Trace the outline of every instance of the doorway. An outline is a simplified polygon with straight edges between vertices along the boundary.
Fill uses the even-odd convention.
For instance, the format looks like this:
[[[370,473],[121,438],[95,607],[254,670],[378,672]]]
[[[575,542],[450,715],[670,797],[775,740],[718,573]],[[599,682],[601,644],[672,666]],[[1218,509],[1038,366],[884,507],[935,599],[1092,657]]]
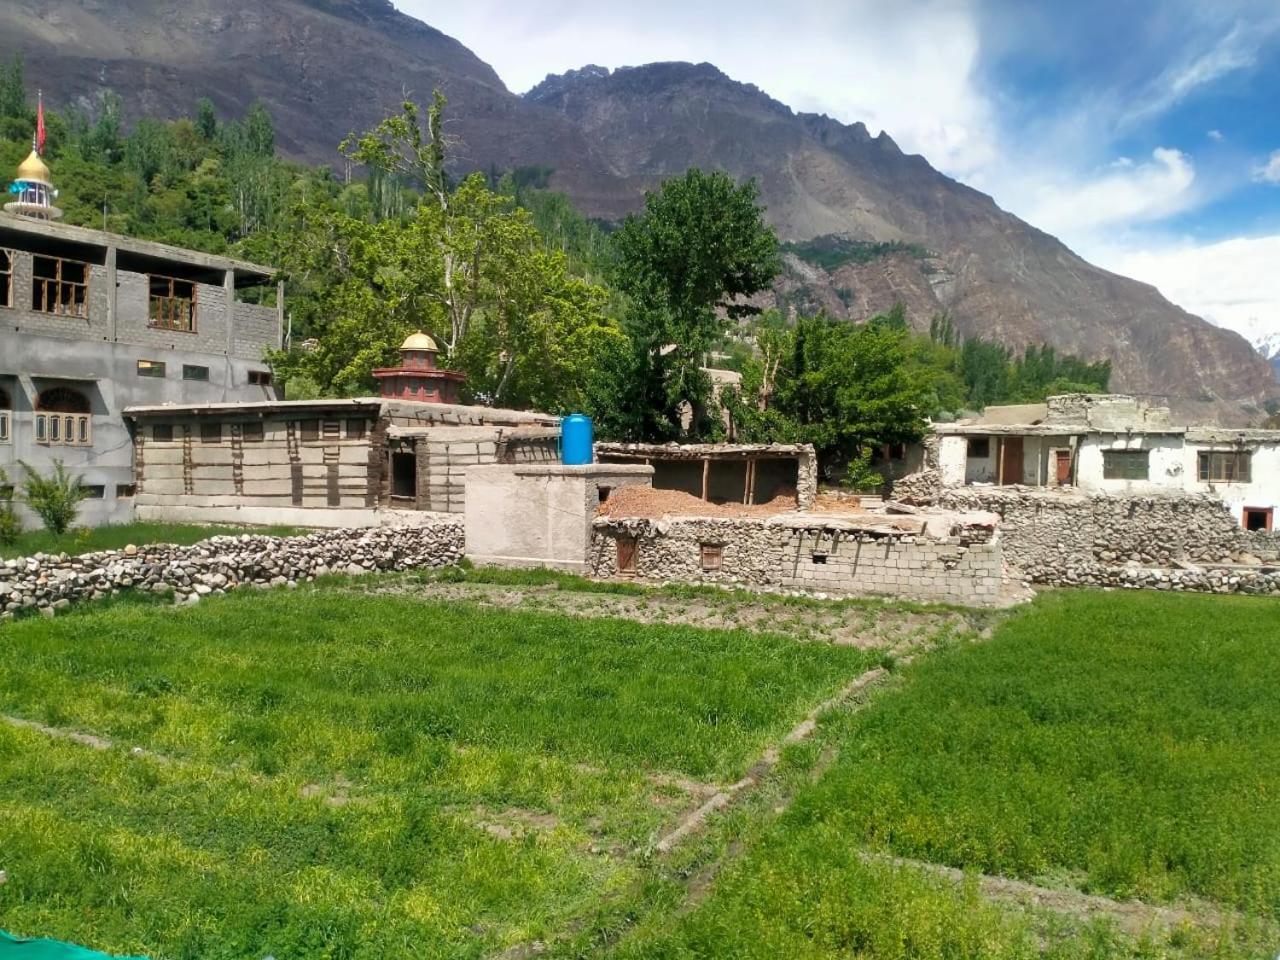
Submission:
[[[407,453],[400,452],[391,454],[392,482],[391,493],[392,499],[407,499],[416,503],[417,492],[416,488],[417,472],[416,457],[414,453]]]
[[[1274,508],[1264,508],[1244,507],[1242,519],[1244,528],[1249,531],[1258,532],[1266,532],[1273,530],[1273,522]]]
[[[1066,486],[1071,484],[1071,451],[1067,449],[1055,449],[1053,453],[1054,485],[1059,486]]]
[[[1023,469],[1023,438],[1019,436],[1005,437],[1001,442],[999,470],[1000,474],[999,479],[1000,485],[1013,485],[1022,483]]]

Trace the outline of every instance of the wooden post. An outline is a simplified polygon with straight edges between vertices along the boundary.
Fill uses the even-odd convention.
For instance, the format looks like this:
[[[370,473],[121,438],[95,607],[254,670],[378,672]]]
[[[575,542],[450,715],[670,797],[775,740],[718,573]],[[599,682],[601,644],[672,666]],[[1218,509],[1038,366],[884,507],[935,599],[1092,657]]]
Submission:
[[[996,439],[998,444],[997,467],[997,476],[996,485],[1000,486],[1004,485],[1003,472],[1003,468],[1005,456],[1005,441],[1002,436]]]
[[[704,458],[703,465],[702,490],[702,498],[705,502],[709,500],[709,486],[710,458]]]
[[[743,504],[746,505],[750,503],[750,495],[752,484],[752,469],[754,461],[749,458],[745,461]]]

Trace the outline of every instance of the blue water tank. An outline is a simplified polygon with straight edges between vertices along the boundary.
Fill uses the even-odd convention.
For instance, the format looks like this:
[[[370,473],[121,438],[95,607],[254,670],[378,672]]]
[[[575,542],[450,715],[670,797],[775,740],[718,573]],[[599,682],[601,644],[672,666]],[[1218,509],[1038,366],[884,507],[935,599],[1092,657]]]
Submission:
[[[562,462],[567,465],[585,465],[593,462],[593,425],[590,417],[582,414],[573,414],[562,418]]]

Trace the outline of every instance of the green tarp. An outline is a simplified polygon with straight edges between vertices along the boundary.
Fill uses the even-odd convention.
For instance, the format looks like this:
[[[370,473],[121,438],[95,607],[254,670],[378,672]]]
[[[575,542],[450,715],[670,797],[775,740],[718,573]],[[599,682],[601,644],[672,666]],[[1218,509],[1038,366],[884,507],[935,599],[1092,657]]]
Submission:
[[[110,955],[79,946],[50,939],[28,939],[13,936],[0,930],[0,960],[113,960]],[[132,958],[113,958],[117,960],[146,960],[146,958],[134,957]]]

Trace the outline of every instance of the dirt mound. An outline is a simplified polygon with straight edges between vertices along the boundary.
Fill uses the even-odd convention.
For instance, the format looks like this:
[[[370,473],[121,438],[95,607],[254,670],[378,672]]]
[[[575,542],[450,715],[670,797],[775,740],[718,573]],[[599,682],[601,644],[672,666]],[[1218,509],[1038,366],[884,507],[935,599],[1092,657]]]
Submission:
[[[657,519],[666,516],[745,517],[767,517],[798,510],[795,491],[784,491],[766,503],[747,505],[739,503],[716,503],[705,501],[694,495],[681,491],[634,485],[623,487],[612,492],[607,501],[600,505],[597,515],[616,518],[624,517]]]

